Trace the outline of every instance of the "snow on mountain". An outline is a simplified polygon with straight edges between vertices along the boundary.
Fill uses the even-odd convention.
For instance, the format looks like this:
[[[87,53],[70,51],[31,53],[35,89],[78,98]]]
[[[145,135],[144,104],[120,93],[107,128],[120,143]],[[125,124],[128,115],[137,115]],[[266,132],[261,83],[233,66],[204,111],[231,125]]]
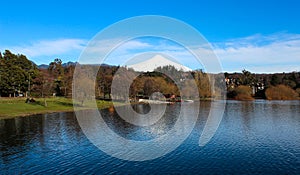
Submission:
[[[191,69],[185,66],[166,58],[161,55],[155,55],[155,56],[149,59],[142,62],[140,62],[136,64],[127,65],[128,68],[132,68],[136,71],[145,72],[149,71],[149,72],[154,70],[155,69],[159,67],[167,66],[169,65],[174,66],[177,70],[181,70],[182,69],[184,71],[191,71]]]

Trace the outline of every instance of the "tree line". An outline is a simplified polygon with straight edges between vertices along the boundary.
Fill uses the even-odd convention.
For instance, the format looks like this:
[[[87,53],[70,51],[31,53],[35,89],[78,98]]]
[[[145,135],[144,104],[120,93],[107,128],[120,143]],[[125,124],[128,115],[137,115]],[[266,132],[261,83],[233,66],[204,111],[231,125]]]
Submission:
[[[97,74],[95,83],[85,83],[87,87],[95,86],[95,97],[102,99],[111,99],[112,87],[113,79],[119,78],[123,81],[131,81],[129,77],[135,77],[131,83],[129,89],[129,97],[133,99],[138,98],[148,98],[153,92],[160,92],[167,97],[174,95],[178,97],[184,93],[184,98],[213,98],[221,93],[222,84],[227,87],[227,97],[234,99],[249,99],[256,98],[279,99],[284,99],[285,95],[287,99],[298,98],[300,91],[300,72],[269,74],[255,74],[245,70],[240,73],[230,73],[210,74],[200,70],[186,72],[176,69],[172,66],[158,67],[154,72],[136,72],[132,69],[125,67],[106,65],[104,64],[100,66],[92,65],[79,65],[82,67],[93,69]],[[0,96],[5,97],[15,97],[19,96],[36,97],[61,96],[72,97],[72,85],[75,67],[79,63],[64,64],[61,59],[56,58],[46,66],[40,67],[28,59],[25,55],[13,53],[6,49],[2,54],[0,51]],[[122,97],[123,92],[121,91],[115,94],[124,99],[127,97]],[[197,87],[197,92],[191,87],[194,81]],[[211,89],[212,84],[217,88]],[[173,79],[179,80],[176,83]],[[172,79],[167,75],[172,75]],[[199,93],[199,97],[194,96]],[[121,83],[119,86],[125,85]]]
[[[281,73],[267,74],[255,74],[250,72],[246,70],[243,70],[242,73],[224,73],[227,87],[227,97],[232,99],[245,100],[250,100],[255,98],[259,98],[273,100],[295,100],[299,99],[300,91],[300,72]]]

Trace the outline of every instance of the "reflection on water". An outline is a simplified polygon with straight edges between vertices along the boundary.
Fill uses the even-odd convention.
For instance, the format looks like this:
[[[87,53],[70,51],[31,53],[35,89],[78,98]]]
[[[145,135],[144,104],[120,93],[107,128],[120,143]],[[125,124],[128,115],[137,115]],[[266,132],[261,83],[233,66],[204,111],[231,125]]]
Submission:
[[[100,111],[102,116],[104,120],[107,124],[114,132],[123,137],[127,139],[134,140],[150,140],[165,134],[172,129],[174,125],[178,118],[180,111],[180,105],[170,105],[166,110],[164,115],[155,123],[149,126],[141,127],[127,122],[119,116],[116,112],[112,112],[105,110]],[[144,104],[138,104],[131,106],[125,106],[120,110],[123,114],[131,108],[132,108],[139,114],[147,114],[151,109],[150,105]],[[153,105],[154,108],[161,108],[159,105]],[[160,111],[159,109],[155,110]]]
[[[22,174],[69,173],[73,174],[77,173],[98,174],[110,173],[133,174],[179,173],[194,174],[300,174],[300,101],[268,101],[258,100],[253,102],[246,102],[228,101],[222,122],[216,134],[208,144],[203,147],[198,146],[199,137],[206,121],[210,106],[209,102],[201,102],[201,111],[195,128],[189,137],[185,140],[183,144],[174,151],[158,159],[142,162],[131,162],[110,157],[92,145],[82,132],[73,113],[62,113],[39,115],[0,120],[0,174]],[[168,105],[165,116],[153,125],[145,127],[139,127],[126,122],[118,116],[113,109],[102,110],[101,113],[109,127],[122,137],[134,140],[149,140],[165,134],[174,126],[180,109],[180,105]],[[147,106],[139,105],[132,107],[139,113],[147,113]]]

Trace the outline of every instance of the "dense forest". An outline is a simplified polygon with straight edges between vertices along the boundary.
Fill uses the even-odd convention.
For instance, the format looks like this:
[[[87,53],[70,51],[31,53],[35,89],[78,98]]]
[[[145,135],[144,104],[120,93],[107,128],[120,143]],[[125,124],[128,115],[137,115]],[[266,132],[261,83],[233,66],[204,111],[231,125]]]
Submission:
[[[240,73],[231,73],[217,74],[210,74],[206,73],[201,70],[196,70],[188,73],[176,69],[172,66],[158,67],[155,71],[151,72],[140,73],[134,80],[130,86],[130,90],[129,94],[132,99],[139,98],[147,98],[154,92],[159,91],[167,97],[174,96],[180,96],[178,85],[169,77],[164,74],[166,70],[179,80],[186,98],[193,98],[194,89],[190,89],[189,83],[194,79],[198,88],[199,98],[207,99],[216,96],[217,92],[211,89],[210,80],[214,79],[217,83],[226,85],[227,89],[227,96],[229,99],[250,100],[255,98],[274,99],[272,100],[298,99],[300,92],[300,72],[268,74],[255,74],[245,70]],[[38,66],[24,55],[11,53],[8,49],[1,53],[0,51],[0,97],[18,97],[22,96],[31,97],[40,97],[59,96],[72,97],[72,89],[73,75],[75,68],[78,63],[63,63],[61,59],[56,58],[48,65],[44,65]],[[90,66],[97,70],[97,78],[95,84],[90,84],[95,86],[95,97],[103,99],[111,99],[112,82],[116,72],[124,71],[127,74],[137,75],[133,69],[129,69],[125,67],[106,65],[97,66],[89,65],[79,65],[82,66]],[[126,76],[122,77],[122,74],[118,74],[122,80],[126,81]],[[187,76],[192,74],[192,78]]]
[[[5,50],[5,52],[0,54],[0,96],[5,97],[30,96],[37,97],[51,96],[54,92],[58,96],[68,96],[68,93],[71,93],[72,86],[72,76],[75,66],[76,65],[72,65],[65,67],[62,65],[62,61],[60,59],[56,59],[48,65],[46,69],[40,68],[33,62],[27,59],[26,55],[12,54],[9,50]]]

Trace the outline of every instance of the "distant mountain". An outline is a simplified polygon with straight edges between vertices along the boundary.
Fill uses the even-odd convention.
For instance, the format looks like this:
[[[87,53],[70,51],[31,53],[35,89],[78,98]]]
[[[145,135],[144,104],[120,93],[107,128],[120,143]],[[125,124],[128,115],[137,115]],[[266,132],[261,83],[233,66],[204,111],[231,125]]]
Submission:
[[[150,72],[155,70],[156,68],[170,65],[175,67],[178,70],[189,71],[193,70],[189,68],[171,60],[166,58],[161,55],[155,55],[155,56],[149,59],[142,62],[136,63],[138,64],[127,65],[128,68],[132,68],[136,71],[142,72],[146,72],[148,71]]]
[[[36,66],[40,69],[48,69],[49,65],[43,64]]]
[[[75,65],[79,63],[77,62],[66,62],[68,63],[63,63],[62,65],[63,67],[67,67],[72,65],[77,66]]]
[[[188,71],[192,71],[193,70],[189,68],[176,62],[175,60],[168,59],[161,55],[156,55],[151,58],[144,61],[141,61],[137,62],[139,63],[126,65],[128,68],[132,68],[136,71],[142,72],[146,72],[148,71],[150,72],[155,70],[156,68],[161,67],[168,66],[172,66],[176,68],[178,70]],[[110,65],[103,63],[101,64],[87,64],[91,66],[112,67],[117,67],[113,65]],[[77,62],[69,62],[61,64],[63,67],[67,67],[73,65],[75,66],[80,63]],[[42,64],[37,67],[40,69],[48,69],[50,65]]]
[[[62,66],[64,67],[68,67],[69,66],[78,64],[78,62],[66,62],[68,63],[63,63]],[[49,65],[43,64],[37,66],[39,67],[37,68],[42,69],[48,69]]]

